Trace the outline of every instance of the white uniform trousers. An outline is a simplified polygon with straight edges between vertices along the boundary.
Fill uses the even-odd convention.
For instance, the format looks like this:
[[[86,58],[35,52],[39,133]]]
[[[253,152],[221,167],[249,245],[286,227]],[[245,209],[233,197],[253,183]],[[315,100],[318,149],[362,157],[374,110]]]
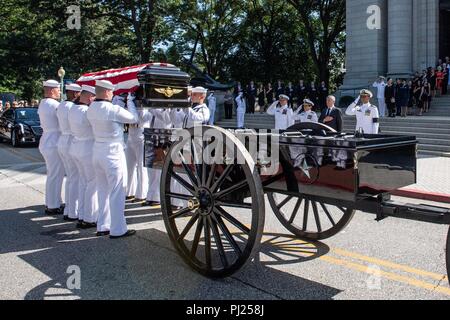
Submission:
[[[78,217],[78,205],[79,199],[78,194],[79,176],[77,168],[76,163],[73,158],[70,154],[70,149],[73,138],[71,135],[61,135],[58,142],[58,152],[63,163],[66,175],[65,192],[65,204],[64,215],[70,217],[68,218],[77,219]]]
[[[136,140],[130,140],[130,138],[127,142],[126,154],[128,175],[127,196],[133,196],[138,199],[145,199],[147,195],[148,191],[148,175],[144,166],[144,141],[140,139]]]
[[[110,231],[110,236],[119,236],[124,235],[127,231],[127,227],[126,220],[124,215],[127,180],[127,171],[126,158],[122,142],[104,143],[100,143],[96,142],[94,145],[93,160],[94,167],[97,184],[98,199],[99,205],[99,215],[97,225],[97,231],[101,232]]]
[[[210,125],[214,125],[215,119],[215,117],[216,107],[212,107],[214,108],[209,108],[210,112],[210,118],[208,124]]]
[[[240,111],[238,108],[237,113],[237,126],[238,128],[242,128],[244,127],[245,119],[244,120],[245,115],[245,111]]]
[[[147,196],[146,201],[160,202],[160,184],[162,171],[163,170],[159,169],[148,168],[149,187]]]
[[[386,115],[386,107],[385,98],[378,98],[378,107],[380,115],[380,117],[385,117]]]
[[[65,172],[63,164],[58,152],[57,144],[60,136],[60,132],[51,132],[49,133],[44,133],[40,141],[39,149],[46,163],[47,177],[45,191],[45,205],[50,209],[58,209],[62,204],[62,200],[61,193]]]
[[[72,143],[70,153],[76,163],[77,171],[79,175],[78,193],[79,203],[79,212],[78,219],[88,223],[96,223],[98,219],[98,201],[96,177],[93,164],[92,154],[94,142],[93,140],[84,141],[80,141],[75,138]]]

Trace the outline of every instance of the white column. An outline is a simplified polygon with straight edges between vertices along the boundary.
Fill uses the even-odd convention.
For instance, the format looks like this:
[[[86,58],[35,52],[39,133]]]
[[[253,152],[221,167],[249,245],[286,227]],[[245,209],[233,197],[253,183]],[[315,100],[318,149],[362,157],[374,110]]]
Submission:
[[[413,32],[413,0],[392,0],[388,2],[388,74],[392,77],[406,77],[412,74],[413,70]]]

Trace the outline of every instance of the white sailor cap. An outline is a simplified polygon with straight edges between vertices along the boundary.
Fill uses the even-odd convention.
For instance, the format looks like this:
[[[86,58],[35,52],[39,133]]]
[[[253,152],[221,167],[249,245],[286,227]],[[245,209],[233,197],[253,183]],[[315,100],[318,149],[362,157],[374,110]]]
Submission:
[[[78,84],[74,83],[70,84],[67,84],[65,87],[66,91],[69,91],[80,92],[82,89]]]
[[[315,106],[315,104],[309,99],[305,99],[304,98],[303,103],[308,105]]]
[[[105,80],[96,80],[95,86],[100,87],[109,90],[115,90],[115,85],[110,82],[111,81]]]
[[[364,89],[360,91],[360,95],[368,95],[371,99],[373,96],[373,94],[370,90]]]
[[[95,87],[87,85],[82,85],[81,90],[84,91],[88,92],[94,95],[96,94],[95,89]]]
[[[289,101],[290,100],[289,96],[283,94],[279,95],[279,97],[280,101],[282,99],[288,100]]]
[[[60,83],[58,81],[54,80],[45,80],[47,81],[43,81],[43,87],[54,88],[58,88],[60,87]]]
[[[208,90],[203,87],[196,87],[192,89],[192,93],[199,93],[206,94]]]

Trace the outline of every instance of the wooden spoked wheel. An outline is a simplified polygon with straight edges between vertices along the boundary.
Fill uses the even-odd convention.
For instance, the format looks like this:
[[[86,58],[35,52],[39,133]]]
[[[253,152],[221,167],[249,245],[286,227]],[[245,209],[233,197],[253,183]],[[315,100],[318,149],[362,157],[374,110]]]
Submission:
[[[447,237],[446,252],[446,259],[447,273],[447,277],[450,285],[450,226]]]
[[[257,168],[245,147],[232,133],[220,128],[204,126],[200,137],[196,127],[196,137],[191,129],[189,138],[172,144],[164,163],[161,184],[161,200],[163,217],[168,234],[177,251],[187,264],[202,275],[213,278],[229,277],[245,265],[259,249],[264,226],[264,194]],[[214,161],[202,161],[212,155],[206,152],[213,142],[220,143],[224,146],[221,152],[213,151]],[[182,200],[183,206],[174,209],[174,200]],[[177,190],[173,185],[177,183],[182,188]]]
[[[278,193],[268,193],[268,198],[272,209],[278,219],[286,229],[299,238],[316,241],[326,239],[335,235],[346,227],[353,217],[356,210],[352,208],[347,208],[315,201],[311,200],[308,196],[295,196]]]

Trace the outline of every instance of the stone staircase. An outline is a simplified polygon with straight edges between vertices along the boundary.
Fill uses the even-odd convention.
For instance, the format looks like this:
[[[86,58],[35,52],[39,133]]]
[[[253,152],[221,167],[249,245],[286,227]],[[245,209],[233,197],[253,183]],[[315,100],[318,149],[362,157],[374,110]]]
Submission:
[[[392,118],[382,118],[380,124],[381,130],[383,134],[403,135],[411,135],[416,136],[419,141],[419,152],[423,155],[439,156],[450,157],[450,96],[436,98],[432,106],[431,112],[422,117]],[[250,128],[270,129],[275,127],[274,117],[266,114],[257,114],[251,115],[247,114],[245,117],[245,127]],[[356,122],[356,118],[344,116],[344,131],[351,132],[355,130]],[[216,125],[233,128],[236,127],[236,118],[229,120],[223,120],[216,123]]]

